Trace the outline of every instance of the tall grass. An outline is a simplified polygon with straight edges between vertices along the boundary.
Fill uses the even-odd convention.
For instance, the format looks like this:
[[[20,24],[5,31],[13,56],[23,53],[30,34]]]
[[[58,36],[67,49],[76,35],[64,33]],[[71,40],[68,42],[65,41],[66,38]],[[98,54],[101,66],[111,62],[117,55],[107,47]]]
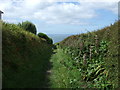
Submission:
[[[49,59],[52,53],[52,43],[50,46],[50,44],[48,45],[46,41],[33,34],[22,29],[16,25],[15,24],[11,24],[3,22],[2,23],[2,36],[3,34],[2,41],[2,53],[3,59],[2,57],[3,62],[2,65],[3,71],[2,69],[3,75],[3,88],[36,88],[45,87],[45,83],[47,82],[44,82],[46,77],[46,73],[45,73],[48,68],[49,67],[47,67],[49,63]]]

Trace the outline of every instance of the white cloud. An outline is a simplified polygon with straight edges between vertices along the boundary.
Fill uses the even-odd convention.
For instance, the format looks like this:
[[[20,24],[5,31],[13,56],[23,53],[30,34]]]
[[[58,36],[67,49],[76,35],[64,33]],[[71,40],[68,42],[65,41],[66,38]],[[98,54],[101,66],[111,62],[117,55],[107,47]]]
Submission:
[[[13,18],[29,19],[27,20],[32,19],[42,20],[46,22],[46,23],[59,24],[86,24],[86,22],[84,22],[84,20],[93,18],[97,16],[96,10],[103,9],[109,10],[114,13],[117,14],[117,1],[119,0],[100,0],[100,2],[93,0],[89,2],[89,0],[75,0],[81,3],[79,4],[69,3],[65,3],[59,4],[54,2],[56,1],[52,0],[4,0],[0,0],[0,9],[4,11],[4,17],[9,18]],[[69,1],[67,0],[56,0],[59,1]],[[72,1],[74,0],[70,0]]]
[[[39,13],[39,11],[34,14],[34,18],[35,16],[36,18],[44,20],[48,23],[67,23],[65,24],[69,23],[73,23],[77,22],[76,23],[80,22],[81,24],[80,20],[84,19],[88,19],[93,17],[95,16],[95,12],[92,10],[88,10],[88,8],[84,8],[79,5],[76,5],[72,3],[69,4],[65,3],[63,4],[58,4],[60,5],[56,4],[51,6],[45,9],[40,11]]]
[[[112,12],[117,14],[118,10],[118,2],[103,2],[101,1],[106,1],[104,0],[100,1],[102,2],[87,2],[89,3],[84,2],[82,3],[84,7],[84,5],[86,5],[91,8],[95,10],[96,9],[97,10],[98,9],[102,9],[111,10]]]

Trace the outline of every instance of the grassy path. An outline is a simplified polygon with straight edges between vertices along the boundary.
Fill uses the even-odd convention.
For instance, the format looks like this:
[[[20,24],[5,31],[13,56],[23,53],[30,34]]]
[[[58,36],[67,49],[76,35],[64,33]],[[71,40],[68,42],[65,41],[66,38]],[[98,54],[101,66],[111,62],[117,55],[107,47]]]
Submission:
[[[52,56],[50,61],[52,62],[54,67],[52,67],[51,72],[51,74],[49,78],[50,78],[51,89],[52,88],[66,88],[73,87],[70,82],[70,80],[74,79],[76,77],[76,78],[79,78],[79,76],[77,75],[77,77],[75,75],[74,73],[76,72],[74,68],[74,70],[67,70],[69,69],[65,67],[63,63],[64,63],[65,60],[70,60],[71,59],[68,55],[64,54],[63,50],[59,48],[58,49],[54,51],[57,53]],[[77,73],[75,74],[79,74],[79,73]]]

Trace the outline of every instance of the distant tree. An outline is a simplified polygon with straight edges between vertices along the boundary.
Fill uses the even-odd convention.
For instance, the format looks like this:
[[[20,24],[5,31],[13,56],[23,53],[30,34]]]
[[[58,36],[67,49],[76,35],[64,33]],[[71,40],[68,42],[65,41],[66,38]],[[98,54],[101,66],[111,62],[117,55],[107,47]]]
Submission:
[[[28,31],[35,34],[37,33],[36,26],[32,23],[28,21],[24,21],[26,22],[19,23],[18,26],[19,26],[27,31]]]
[[[46,35],[47,34],[42,33],[38,33],[38,36],[47,40],[48,44],[53,44],[53,40]]]

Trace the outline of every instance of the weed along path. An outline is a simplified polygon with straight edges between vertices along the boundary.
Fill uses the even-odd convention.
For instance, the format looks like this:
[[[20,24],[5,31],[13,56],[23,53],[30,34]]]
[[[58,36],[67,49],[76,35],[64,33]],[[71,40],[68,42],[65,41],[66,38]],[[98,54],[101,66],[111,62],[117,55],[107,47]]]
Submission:
[[[104,67],[104,63],[103,59],[105,55],[104,51],[105,53],[107,49],[107,42],[105,41],[101,41],[100,44],[99,48],[96,49],[96,48],[94,45],[93,48],[92,54],[95,55],[93,59],[92,59],[89,57],[85,57],[85,54],[83,54],[87,52],[81,53],[80,49],[73,49],[66,47],[68,48],[64,48],[58,47],[55,51],[54,49],[55,54],[53,54],[50,60],[51,64],[52,62],[52,67],[51,69],[47,71],[50,82],[50,88],[111,88],[112,86],[109,81],[108,79],[107,81],[108,74],[108,70]],[[99,52],[99,54],[97,53],[96,52],[97,49]],[[89,48],[86,48],[86,51],[88,51]],[[85,64],[85,60],[86,58],[86,62]],[[91,52],[90,50],[89,52]]]

